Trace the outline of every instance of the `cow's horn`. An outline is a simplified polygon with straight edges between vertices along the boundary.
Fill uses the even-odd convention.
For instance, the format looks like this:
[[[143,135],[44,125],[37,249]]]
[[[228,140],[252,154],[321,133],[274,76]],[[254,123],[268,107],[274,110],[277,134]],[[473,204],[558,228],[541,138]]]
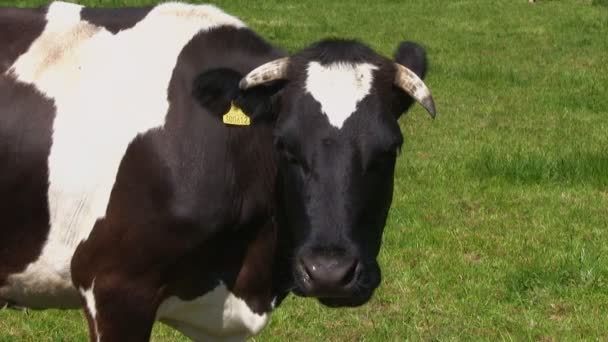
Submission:
[[[289,57],[285,57],[283,58],[277,59],[266,63],[256,68],[250,72],[240,81],[239,86],[242,89],[247,89],[251,87],[269,82],[274,80],[285,79],[287,74],[287,70],[289,62]]]
[[[435,105],[430,91],[422,80],[412,71],[401,64],[395,63],[396,71],[394,83],[400,88],[402,89],[425,108],[432,118],[435,118],[436,114]]]

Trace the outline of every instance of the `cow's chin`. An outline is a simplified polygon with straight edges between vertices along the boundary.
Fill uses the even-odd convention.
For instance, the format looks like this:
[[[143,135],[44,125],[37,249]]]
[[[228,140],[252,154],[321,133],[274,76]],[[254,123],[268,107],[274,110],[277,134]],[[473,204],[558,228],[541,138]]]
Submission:
[[[361,306],[367,303],[371,299],[373,294],[373,289],[367,292],[369,293],[359,294],[355,296],[347,297],[338,297],[318,298],[318,301],[322,304],[328,307],[334,308],[349,307],[356,307]]]
[[[361,306],[365,304],[372,298],[374,290],[372,289],[370,290],[360,291],[355,295],[348,296],[342,297],[320,297],[312,295],[308,295],[302,291],[298,289],[294,289],[293,293],[299,296],[311,298],[316,298],[319,302],[325,306],[332,308],[351,307],[356,307]]]

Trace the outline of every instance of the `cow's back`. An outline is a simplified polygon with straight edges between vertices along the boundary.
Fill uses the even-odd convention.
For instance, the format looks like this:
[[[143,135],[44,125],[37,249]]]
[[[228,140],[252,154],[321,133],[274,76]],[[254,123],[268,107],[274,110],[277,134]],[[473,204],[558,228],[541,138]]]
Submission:
[[[0,77],[0,212],[3,221],[0,230],[0,300],[5,299],[30,307],[75,307],[79,305],[78,296],[71,283],[70,262],[76,247],[88,237],[96,221],[104,217],[121,163],[129,146],[136,138],[164,126],[169,106],[167,92],[175,65],[182,49],[197,33],[219,26],[244,26],[240,21],[211,6],[194,6],[170,3],[152,8],[126,12],[123,22],[109,11],[84,9],[78,5],[57,2],[39,10],[0,9],[0,19],[10,25],[0,34],[2,71]]]

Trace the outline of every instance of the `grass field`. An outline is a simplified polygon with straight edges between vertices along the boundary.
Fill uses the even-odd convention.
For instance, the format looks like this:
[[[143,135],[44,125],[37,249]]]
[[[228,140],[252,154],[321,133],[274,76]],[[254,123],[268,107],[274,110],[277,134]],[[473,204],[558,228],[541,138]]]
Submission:
[[[296,1],[224,1],[217,2],[222,8],[241,17],[271,42],[293,51],[326,36],[358,38],[389,57],[400,40],[415,40],[427,47],[431,67],[426,81],[434,94],[440,116],[432,122],[419,106],[401,121],[406,143],[399,159],[394,200],[380,257],[384,273],[383,284],[372,301],[363,308],[336,310],[321,307],[314,301],[290,296],[272,317],[271,325],[255,341],[535,340],[539,341],[608,340],[608,0],[541,0],[533,6],[525,0],[462,0],[363,1],[335,2],[324,0]],[[52,311],[21,313],[0,310],[0,341],[78,341],[87,337],[81,313]],[[182,340],[178,334],[162,326],[155,327],[154,341]],[[104,6],[139,3],[130,1],[84,1],[88,4]],[[1,0],[0,4],[37,5],[41,2]]]

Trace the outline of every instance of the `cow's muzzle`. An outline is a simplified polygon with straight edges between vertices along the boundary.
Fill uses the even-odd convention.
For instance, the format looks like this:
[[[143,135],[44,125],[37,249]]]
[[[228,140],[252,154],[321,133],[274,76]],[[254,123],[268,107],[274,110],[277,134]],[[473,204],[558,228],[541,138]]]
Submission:
[[[375,271],[377,267],[367,268],[358,258],[346,255],[316,254],[308,254],[298,258],[294,267],[294,277],[296,288],[295,293],[302,296],[318,298],[321,303],[331,307],[352,306],[358,306],[367,302],[371,297],[374,290],[379,284],[379,270]]]

